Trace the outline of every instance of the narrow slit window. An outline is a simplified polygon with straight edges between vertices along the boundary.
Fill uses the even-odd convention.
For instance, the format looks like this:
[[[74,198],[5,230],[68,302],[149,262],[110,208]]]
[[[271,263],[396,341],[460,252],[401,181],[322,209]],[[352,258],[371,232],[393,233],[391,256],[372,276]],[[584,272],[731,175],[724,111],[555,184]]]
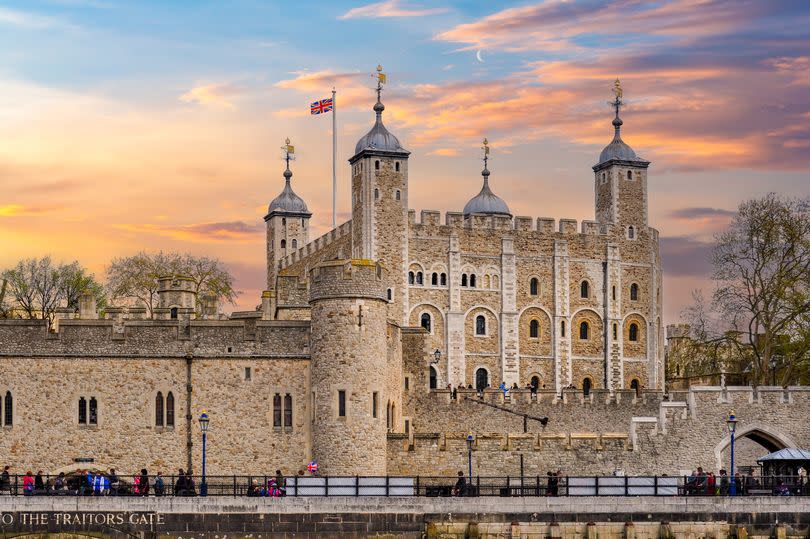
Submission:
[[[160,427],[164,426],[164,398],[162,392],[159,391],[156,396],[155,401],[155,426]]]
[[[530,281],[530,295],[535,296],[537,296],[539,292],[539,280],[536,278],[532,278]]]
[[[346,417],[346,392],[343,390],[338,390],[338,417]]]
[[[282,425],[282,403],[281,396],[279,393],[275,393],[273,399],[273,428],[280,428]]]
[[[175,427],[175,408],[174,397],[172,392],[168,392],[166,399],[166,427]]]
[[[87,424],[87,405],[85,397],[80,397],[78,403],[78,424]]]
[[[530,323],[529,330],[530,338],[539,338],[539,324],[538,320],[531,320]]]
[[[476,318],[476,324],[475,328],[477,336],[482,336],[486,335],[486,318],[482,315],[478,315]]]
[[[91,397],[89,401],[88,412],[88,423],[92,425],[98,425],[98,406],[97,401],[95,397]]]
[[[378,415],[378,392],[373,392],[372,395],[372,417],[377,419]]]
[[[13,397],[11,392],[7,391],[5,395],[4,403],[5,407],[4,414],[4,425],[8,427],[13,426]]]
[[[293,424],[293,413],[292,396],[289,394],[285,394],[284,399],[284,428],[292,428]]]

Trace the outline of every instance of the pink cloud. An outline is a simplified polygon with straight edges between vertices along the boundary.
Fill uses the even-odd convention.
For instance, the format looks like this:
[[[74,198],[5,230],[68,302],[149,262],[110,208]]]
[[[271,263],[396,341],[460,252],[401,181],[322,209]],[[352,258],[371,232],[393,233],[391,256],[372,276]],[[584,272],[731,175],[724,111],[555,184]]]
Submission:
[[[416,17],[420,17],[445,13],[450,9],[445,7],[433,8],[425,8],[407,7],[399,0],[388,0],[353,8],[348,11],[339,17],[339,19],[368,18]]]

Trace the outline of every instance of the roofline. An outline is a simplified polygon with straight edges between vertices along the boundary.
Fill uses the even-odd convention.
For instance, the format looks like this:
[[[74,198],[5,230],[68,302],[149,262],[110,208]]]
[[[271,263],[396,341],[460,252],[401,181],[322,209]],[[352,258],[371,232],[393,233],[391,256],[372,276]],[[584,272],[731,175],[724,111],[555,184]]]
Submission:
[[[266,215],[265,214],[264,220],[265,222],[269,221],[272,217],[277,216],[281,216],[288,217],[286,216],[297,217],[301,217],[310,218],[313,214],[309,212],[294,212],[286,211],[274,210]]]
[[[595,172],[614,165],[633,166],[641,168],[648,168],[651,163],[652,162],[641,159],[639,160],[623,160],[614,158],[598,164],[593,166],[592,168]]]
[[[403,152],[384,150],[378,150],[371,148],[365,148],[353,156],[348,160],[350,164],[353,164],[362,158],[368,156],[391,157],[408,158],[411,152],[403,149]]]

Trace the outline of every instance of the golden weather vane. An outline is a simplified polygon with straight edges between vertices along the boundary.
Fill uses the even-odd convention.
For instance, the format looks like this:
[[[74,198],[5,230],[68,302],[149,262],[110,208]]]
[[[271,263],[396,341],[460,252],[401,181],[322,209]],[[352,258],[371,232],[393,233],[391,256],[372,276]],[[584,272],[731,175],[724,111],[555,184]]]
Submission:
[[[487,168],[488,157],[490,153],[490,150],[489,143],[487,139],[488,138],[484,138],[482,142],[482,148],[484,151],[484,158],[483,158],[485,169]]]
[[[294,154],[295,150],[289,138],[285,138],[285,145],[280,148],[285,152],[284,158],[287,165],[287,169],[289,169],[289,164],[290,160],[294,159]]]
[[[621,99],[623,95],[620,79],[617,77],[614,83],[613,91],[617,99]]]

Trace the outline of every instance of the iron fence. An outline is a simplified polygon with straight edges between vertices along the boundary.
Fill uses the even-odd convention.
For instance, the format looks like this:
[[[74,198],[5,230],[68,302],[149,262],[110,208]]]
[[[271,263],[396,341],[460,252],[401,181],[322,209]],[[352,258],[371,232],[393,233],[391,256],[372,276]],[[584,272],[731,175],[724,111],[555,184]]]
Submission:
[[[276,477],[272,475],[207,476],[204,482],[201,476],[154,475],[140,476],[116,476],[77,473],[70,475],[24,475],[12,475],[0,481],[0,495],[23,496],[199,496],[204,483],[208,496],[257,497],[298,496],[410,496],[414,497],[557,496],[730,496],[730,478],[701,476],[476,476],[471,479],[455,477],[421,476],[404,477],[400,476],[308,476]],[[810,492],[807,476],[741,476],[736,481],[736,495],[795,496],[809,496]]]

